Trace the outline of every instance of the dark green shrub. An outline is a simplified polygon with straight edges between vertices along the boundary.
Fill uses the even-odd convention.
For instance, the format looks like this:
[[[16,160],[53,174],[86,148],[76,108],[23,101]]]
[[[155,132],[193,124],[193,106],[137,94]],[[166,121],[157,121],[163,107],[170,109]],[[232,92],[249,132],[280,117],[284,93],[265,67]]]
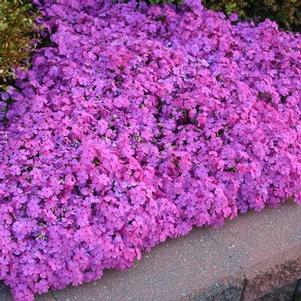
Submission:
[[[183,0],[147,0],[145,1],[151,4],[157,4],[168,3],[179,4],[183,2]]]
[[[301,31],[301,0],[218,0],[220,1],[212,0],[203,0],[204,5],[209,8],[216,10],[221,10],[228,14],[235,12],[239,14],[243,18],[249,18],[256,19],[260,21],[268,18],[277,22],[282,28],[294,31]]]
[[[26,65],[30,53],[34,45],[33,41],[37,37],[36,32],[36,26],[34,22],[35,14],[31,5],[28,1],[22,0],[0,0],[0,88],[4,89],[6,84],[13,77],[12,68],[21,65]]]

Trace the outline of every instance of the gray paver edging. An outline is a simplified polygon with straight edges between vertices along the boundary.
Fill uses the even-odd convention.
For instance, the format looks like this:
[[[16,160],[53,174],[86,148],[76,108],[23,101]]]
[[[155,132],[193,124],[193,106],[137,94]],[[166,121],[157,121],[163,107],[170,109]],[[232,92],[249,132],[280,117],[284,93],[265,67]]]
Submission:
[[[301,207],[289,202],[277,209],[266,209],[259,213],[251,212],[226,223],[221,229],[195,229],[189,235],[173,240],[169,240],[156,247],[149,253],[145,253],[141,261],[136,262],[133,268],[127,271],[106,271],[102,279],[79,287],[69,287],[64,290],[51,293],[37,297],[36,301],[203,301],[216,300],[247,301],[290,300],[296,280],[301,277]],[[0,301],[8,301],[12,300],[7,289],[0,290]]]

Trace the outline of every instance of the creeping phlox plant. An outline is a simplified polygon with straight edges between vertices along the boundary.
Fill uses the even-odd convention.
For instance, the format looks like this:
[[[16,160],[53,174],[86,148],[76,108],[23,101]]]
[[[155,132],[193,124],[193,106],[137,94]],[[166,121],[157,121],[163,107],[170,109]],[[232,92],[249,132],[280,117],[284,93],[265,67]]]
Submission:
[[[300,203],[301,147],[301,35],[279,31],[275,23],[266,21],[256,26],[251,23],[238,23],[235,14],[228,19],[222,14],[207,10],[196,0],[187,0],[183,6],[150,6],[134,2],[113,4],[109,1],[89,0],[36,1],[44,17],[46,26],[52,30],[52,44],[35,53],[30,71],[17,71],[16,89],[11,87],[2,97],[12,97],[15,101],[7,115],[8,125],[0,125],[0,279],[10,286],[16,301],[32,301],[33,295],[101,278],[104,268],[128,269],[141,254],[167,238],[185,235],[195,226],[219,226],[226,219],[251,209],[259,211],[266,206],[276,206],[291,197]]]

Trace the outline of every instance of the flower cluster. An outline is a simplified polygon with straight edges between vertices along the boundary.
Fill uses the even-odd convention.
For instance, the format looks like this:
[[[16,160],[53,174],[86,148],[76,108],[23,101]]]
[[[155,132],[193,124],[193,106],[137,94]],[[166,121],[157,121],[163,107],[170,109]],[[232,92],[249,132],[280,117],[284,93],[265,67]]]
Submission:
[[[188,0],[180,8],[170,5],[150,7],[146,4],[133,2],[112,4],[108,1],[90,0],[36,0],[44,16],[45,25],[52,31],[50,45],[36,52],[30,71],[17,70],[17,88],[10,88],[9,94],[15,101],[7,115],[9,124],[0,126],[0,276],[11,288],[16,301],[32,301],[34,295],[101,278],[104,269],[114,268],[127,269],[144,252],[168,238],[187,234],[195,226],[220,226],[223,221],[249,209],[260,210],[267,206],[276,206],[291,197],[300,202],[301,148],[301,35],[279,31],[275,23],[267,20],[257,26],[207,10],[196,0]]]

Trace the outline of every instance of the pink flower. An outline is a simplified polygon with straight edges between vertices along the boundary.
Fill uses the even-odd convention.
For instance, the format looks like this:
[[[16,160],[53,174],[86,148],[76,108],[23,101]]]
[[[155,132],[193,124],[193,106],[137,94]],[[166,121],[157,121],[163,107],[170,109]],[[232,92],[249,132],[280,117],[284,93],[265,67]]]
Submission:
[[[144,251],[167,239],[187,234],[195,226],[221,226],[224,221],[250,209],[261,210],[266,206],[275,206],[293,195],[300,204],[301,147],[300,97],[301,71],[300,35],[279,31],[274,22],[266,21],[257,26],[247,22],[238,22],[238,15],[225,16],[205,9],[199,0],[186,1],[180,9],[171,5],[159,6],[138,5],[134,2],[113,4],[109,1],[89,0],[53,0],[43,1],[35,0],[41,10],[46,28],[55,32],[50,37],[53,45],[39,49],[34,56],[30,70],[17,70],[16,86],[0,97],[15,99],[7,113],[8,125],[0,125],[0,278],[10,286],[16,301],[32,301],[35,294],[83,283],[101,277],[103,270],[111,268],[130,268],[136,258],[140,259]]]

